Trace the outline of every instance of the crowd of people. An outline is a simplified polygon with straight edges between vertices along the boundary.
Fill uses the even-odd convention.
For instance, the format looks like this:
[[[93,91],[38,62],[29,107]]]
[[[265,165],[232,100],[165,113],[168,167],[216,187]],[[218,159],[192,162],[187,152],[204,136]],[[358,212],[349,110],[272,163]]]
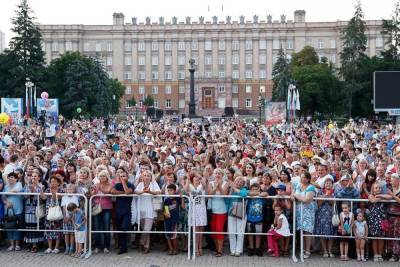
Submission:
[[[132,244],[146,254],[152,249],[163,247],[170,256],[188,250],[187,233],[192,226],[196,230],[196,243],[193,249],[197,256],[203,255],[203,247],[214,251],[216,257],[224,256],[224,244],[229,243],[229,255],[238,257],[246,253],[250,256],[289,256],[293,231],[302,231],[304,235],[304,258],[309,258],[311,253],[347,261],[349,257],[365,262],[371,255],[374,261],[400,261],[400,136],[393,125],[351,120],[341,128],[331,122],[327,124],[307,121],[290,124],[283,122],[273,126],[266,126],[236,118],[214,123],[205,120],[201,124],[187,120],[176,123],[167,118],[157,122],[146,121],[138,122],[129,117],[123,120],[105,120],[100,119],[63,121],[48,134],[41,124],[30,120],[26,126],[11,125],[3,127],[0,136],[1,151],[0,206],[1,228],[5,228],[9,251],[27,250],[34,253],[43,248],[45,253],[63,253],[76,257],[82,257],[89,238],[93,238],[92,250],[96,253],[109,253],[114,246],[120,254],[126,253]],[[73,194],[80,194],[93,199],[91,207],[85,208],[85,199]],[[88,214],[92,214],[92,230],[99,232],[88,235]],[[106,233],[110,231],[144,231],[140,234]],[[165,234],[151,234],[154,230],[168,232]],[[12,193],[36,193],[36,195],[20,195]],[[36,231],[38,225],[46,232]],[[210,235],[201,232],[215,232]]]

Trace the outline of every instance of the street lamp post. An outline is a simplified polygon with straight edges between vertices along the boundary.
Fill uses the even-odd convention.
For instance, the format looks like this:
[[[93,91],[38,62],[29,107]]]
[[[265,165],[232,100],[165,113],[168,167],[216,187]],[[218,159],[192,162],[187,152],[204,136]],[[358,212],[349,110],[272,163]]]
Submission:
[[[135,107],[135,119],[137,122],[138,118],[138,105],[136,102]]]
[[[34,85],[33,81],[32,83],[28,77],[26,80],[25,86],[26,88],[26,114],[30,119],[32,111],[34,105],[33,100],[33,94],[32,90]]]
[[[195,100],[194,81],[195,64],[195,60],[191,58],[189,61],[190,66],[189,70],[190,74],[190,97],[189,108],[189,112],[188,116],[189,118],[193,118],[196,117],[196,107]]]
[[[259,114],[259,121],[261,125],[262,122],[262,111],[264,99],[262,98],[261,93],[258,98]]]

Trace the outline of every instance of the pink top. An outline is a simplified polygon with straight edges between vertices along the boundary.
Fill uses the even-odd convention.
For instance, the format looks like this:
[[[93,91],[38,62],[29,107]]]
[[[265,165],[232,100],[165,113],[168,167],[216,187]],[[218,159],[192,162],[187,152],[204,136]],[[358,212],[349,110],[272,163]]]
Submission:
[[[112,200],[110,196],[101,196],[97,197],[94,197],[94,203],[96,203],[97,205],[99,202],[102,208],[103,209],[112,209],[113,207],[113,205]],[[97,195],[102,195],[103,193],[100,189],[100,187],[98,186],[96,187],[97,191]]]

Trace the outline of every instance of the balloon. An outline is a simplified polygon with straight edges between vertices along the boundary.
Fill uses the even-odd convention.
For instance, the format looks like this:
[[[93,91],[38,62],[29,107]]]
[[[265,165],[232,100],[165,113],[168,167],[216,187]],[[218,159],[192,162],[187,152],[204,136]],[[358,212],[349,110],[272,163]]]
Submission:
[[[82,112],[82,109],[78,107],[76,110],[78,114]]]
[[[8,114],[4,113],[0,113],[0,124],[2,125],[6,125],[10,122],[10,118]]]
[[[41,98],[46,100],[47,98],[48,100],[49,94],[46,92],[42,92],[41,94]]]

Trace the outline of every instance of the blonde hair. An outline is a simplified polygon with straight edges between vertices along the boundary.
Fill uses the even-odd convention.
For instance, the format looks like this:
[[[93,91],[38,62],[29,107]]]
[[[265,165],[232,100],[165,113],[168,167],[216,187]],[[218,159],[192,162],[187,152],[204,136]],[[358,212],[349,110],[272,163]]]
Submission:
[[[98,173],[98,177],[102,176],[106,176],[109,181],[110,179],[110,173],[106,170],[102,170]]]

